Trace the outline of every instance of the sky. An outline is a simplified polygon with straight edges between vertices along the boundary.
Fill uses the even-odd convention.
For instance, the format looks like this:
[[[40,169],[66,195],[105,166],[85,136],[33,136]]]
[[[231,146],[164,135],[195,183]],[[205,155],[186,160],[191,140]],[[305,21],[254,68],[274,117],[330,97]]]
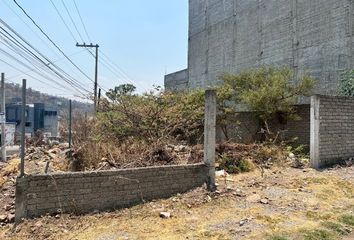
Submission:
[[[93,91],[94,68],[95,64],[93,56],[85,49],[76,47],[76,42],[99,44],[99,57],[100,61],[98,79],[99,84],[105,91],[123,83],[133,83],[140,93],[151,89],[155,86],[163,86],[163,79],[165,74],[185,69],[187,65],[188,21],[188,1],[178,0],[171,1],[161,0],[80,0],[32,0],[16,0],[44,31],[87,76],[81,73],[56,49],[26,16],[12,0],[0,0],[0,18],[15,30],[26,40],[52,61],[77,80],[88,90]],[[0,60],[0,72],[5,72],[8,81],[19,83],[26,77],[28,86],[39,91],[69,98],[76,98],[81,95],[72,87],[67,84],[63,87],[47,79],[32,72],[27,68],[10,59],[0,51],[0,59],[17,68],[17,71]],[[10,50],[0,37],[0,48],[12,54]],[[21,73],[18,69],[37,78],[35,79]],[[75,2],[79,11],[80,16],[75,7]],[[56,11],[55,6],[59,10],[60,16]],[[84,25],[88,33],[85,33]],[[81,14],[83,25],[80,19]],[[57,81],[64,81],[56,78]],[[67,23],[67,28],[63,22]]]

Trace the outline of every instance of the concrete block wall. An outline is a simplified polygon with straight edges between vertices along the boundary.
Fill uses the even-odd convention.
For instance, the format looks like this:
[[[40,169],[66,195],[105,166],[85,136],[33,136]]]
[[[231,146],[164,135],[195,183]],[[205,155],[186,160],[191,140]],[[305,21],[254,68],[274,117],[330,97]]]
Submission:
[[[96,210],[103,211],[130,206],[150,200],[169,197],[175,194],[185,192],[196,187],[202,186],[207,179],[208,171],[207,167],[203,164],[197,164],[193,165],[153,167],[112,171],[68,173],[45,175],[32,175],[17,179],[16,188],[16,220],[18,221],[23,218],[31,218],[47,214],[64,213],[77,213],[75,214],[87,213]]]
[[[164,82],[165,90],[170,91],[179,91],[188,89],[188,70],[186,69],[181,71],[180,71],[166,75],[164,79]]]
[[[286,122],[280,122],[277,117],[270,121],[270,126],[271,130],[275,133],[280,133],[277,139],[284,141],[289,141],[295,145],[303,145],[307,151],[310,146],[310,105],[297,105],[295,110],[297,114],[300,118],[299,119]],[[251,111],[240,112],[236,117],[235,122],[239,122],[239,124],[233,124],[228,127],[228,136],[234,140],[245,143],[253,143],[257,141],[261,140],[261,132],[260,134],[261,123],[254,115]],[[226,140],[224,133],[223,133],[219,127],[217,130],[217,139],[219,143]]]
[[[319,168],[329,166],[338,163],[343,160],[346,160],[354,156],[354,98],[316,95],[312,97],[311,102],[311,161],[314,168]]]
[[[237,72],[266,65],[287,65],[294,69],[296,76],[306,72],[317,79],[316,94],[334,94],[337,89],[340,73],[344,70],[354,68],[353,14],[354,2],[349,0],[189,0],[189,51],[188,58],[189,88],[205,88],[220,83],[218,76],[225,72]]]

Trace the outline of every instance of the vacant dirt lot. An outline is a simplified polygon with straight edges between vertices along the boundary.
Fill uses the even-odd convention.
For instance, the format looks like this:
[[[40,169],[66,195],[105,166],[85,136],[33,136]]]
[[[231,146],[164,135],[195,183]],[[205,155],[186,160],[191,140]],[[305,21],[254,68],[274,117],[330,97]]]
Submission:
[[[320,172],[310,169],[279,168],[265,171],[264,177],[258,172],[222,177],[218,179],[219,191],[213,194],[209,194],[202,188],[164,200],[160,200],[138,206],[128,209],[118,210],[114,212],[84,216],[73,216],[67,215],[47,216],[40,219],[29,220],[17,226],[10,224],[0,227],[0,239],[97,239],[101,240],[126,239],[311,239],[351,239],[350,234],[354,227],[354,167],[327,170]],[[163,219],[159,215],[162,210],[171,213],[171,218]]]

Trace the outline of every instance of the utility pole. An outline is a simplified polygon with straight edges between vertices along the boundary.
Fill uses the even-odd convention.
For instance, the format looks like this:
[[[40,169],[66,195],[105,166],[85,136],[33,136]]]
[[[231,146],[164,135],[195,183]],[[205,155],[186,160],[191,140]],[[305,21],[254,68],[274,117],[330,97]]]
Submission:
[[[97,95],[98,77],[98,50],[99,46],[98,44],[94,45],[92,43],[90,44],[84,44],[86,43],[81,44],[77,43],[76,46],[77,47],[91,48],[95,48],[95,74],[94,91],[94,112],[96,112],[97,108]]]
[[[26,113],[26,79],[23,79],[22,86],[22,97],[21,116],[21,156],[20,173],[20,177],[24,177],[25,173],[24,172],[24,166],[25,148],[25,131]]]
[[[1,124],[1,146],[2,160],[5,161],[7,160],[6,153],[6,117],[5,98],[5,74],[3,73],[1,73],[1,113],[3,118]]]
[[[72,100],[69,100],[69,132],[68,136],[69,134],[68,138],[69,148],[71,152],[72,144]]]
[[[98,95],[98,100],[97,107],[98,109],[101,101],[101,88],[99,88]]]

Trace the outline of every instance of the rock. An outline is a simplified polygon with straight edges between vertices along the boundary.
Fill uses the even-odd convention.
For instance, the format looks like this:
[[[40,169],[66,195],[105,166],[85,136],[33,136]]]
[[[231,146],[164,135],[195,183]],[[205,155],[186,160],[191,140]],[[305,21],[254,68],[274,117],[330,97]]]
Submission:
[[[39,221],[35,223],[35,227],[39,228],[43,226],[43,225],[41,221]]]
[[[186,150],[186,146],[182,145],[178,146],[176,146],[175,149],[177,152],[185,152]]]
[[[260,201],[261,199],[260,195],[258,194],[253,194],[249,196],[248,196],[246,200],[247,202],[252,203],[256,203]]]
[[[14,222],[15,218],[15,215],[13,214],[8,214],[7,217],[8,222]]]
[[[260,203],[265,204],[269,204],[269,200],[265,198],[263,199],[262,200],[261,198]]]
[[[241,189],[236,189],[235,193],[234,191],[233,194],[234,195],[238,197],[244,197],[247,195],[240,190]]]
[[[243,219],[245,220],[241,220],[239,223],[240,227],[244,226],[248,221],[248,219]]]
[[[291,153],[289,153],[289,158],[291,159],[295,159],[296,158],[295,154]]]
[[[10,205],[7,205],[4,207],[5,211],[8,211],[12,209],[14,207]]]
[[[159,216],[164,219],[168,219],[171,218],[171,213],[167,212],[160,212]]]
[[[219,170],[221,171],[216,171],[215,175],[217,176],[215,177],[227,177],[229,174],[224,170]]]
[[[0,222],[5,222],[6,221],[7,217],[6,215],[0,215]]]

